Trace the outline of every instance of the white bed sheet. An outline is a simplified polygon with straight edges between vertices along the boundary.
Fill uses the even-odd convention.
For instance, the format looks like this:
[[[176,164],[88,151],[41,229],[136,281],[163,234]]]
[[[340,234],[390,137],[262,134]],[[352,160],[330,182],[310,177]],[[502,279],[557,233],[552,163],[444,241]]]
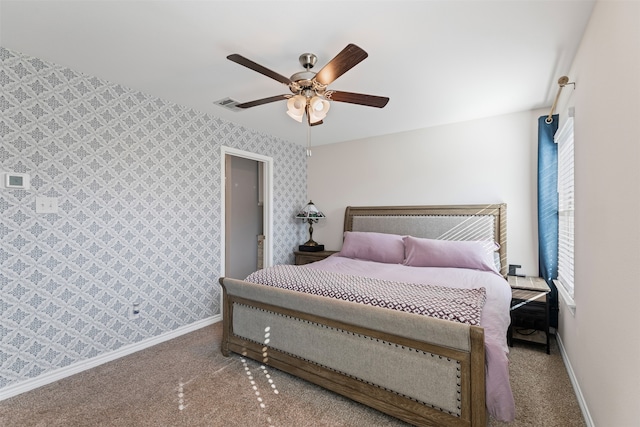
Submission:
[[[509,284],[503,277],[493,272],[459,268],[413,267],[400,264],[386,264],[342,257],[335,253],[326,259],[306,265],[306,267],[334,272],[409,283],[417,283],[468,289],[484,287],[486,291],[486,301],[482,311],[480,326],[484,327],[487,371],[486,380],[487,395],[486,395],[487,407],[491,416],[501,421],[510,422],[515,418],[515,406],[509,381],[508,368],[508,359],[507,330],[510,323],[510,313],[511,291]]]

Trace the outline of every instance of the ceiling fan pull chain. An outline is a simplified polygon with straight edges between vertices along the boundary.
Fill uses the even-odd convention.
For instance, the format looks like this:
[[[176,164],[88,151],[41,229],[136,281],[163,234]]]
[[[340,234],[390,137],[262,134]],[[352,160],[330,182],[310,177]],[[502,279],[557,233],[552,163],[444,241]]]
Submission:
[[[311,127],[309,124],[307,127],[307,157],[311,157],[312,155],[310,139],[310,131]]]

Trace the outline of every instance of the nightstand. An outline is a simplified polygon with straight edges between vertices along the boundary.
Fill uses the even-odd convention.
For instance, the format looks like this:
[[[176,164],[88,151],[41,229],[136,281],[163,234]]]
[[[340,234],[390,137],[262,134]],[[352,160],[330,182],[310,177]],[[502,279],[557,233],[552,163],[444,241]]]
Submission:
[[[295,265],[302,265],[318,261],[328,257],[333,254],[339,251],[319,251],[315,252],[299,251],[295,251]]]
[[[525,277],[513,276],[508,276],[508,281],[512,291],[511,311],[511,324],[508,330],[508,345],[513,346],[513,340],[531,342],[546,345],[546,353],[550,354],[549,331],[549,297],[550,289],[545,280],[539,277],[535,277],[529,276]],[[540,339],[540,333],[544,334],[544,338]]]

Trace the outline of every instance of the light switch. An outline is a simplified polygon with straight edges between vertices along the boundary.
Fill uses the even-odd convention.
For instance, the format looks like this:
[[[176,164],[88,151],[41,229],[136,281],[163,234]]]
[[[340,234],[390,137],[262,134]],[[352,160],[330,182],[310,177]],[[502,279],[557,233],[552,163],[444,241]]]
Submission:
[[[36,213],[58,213],[58,203],[57,198],[53,197],[36,196]]]

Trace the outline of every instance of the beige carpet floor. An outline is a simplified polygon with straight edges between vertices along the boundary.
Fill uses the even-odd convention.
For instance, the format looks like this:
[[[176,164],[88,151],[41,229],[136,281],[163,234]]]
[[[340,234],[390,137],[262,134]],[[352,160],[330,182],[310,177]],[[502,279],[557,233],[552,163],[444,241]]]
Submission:
[[[0,402],[0,427],[39,426],[133,426],[137,427],[160,426],[407,426],[403,422],[274,369],[263,371],[258,363],[244,360],[238,355],[226,358],[220,354],[221,324],[217,323],[186,335],[20,395]],[[553,340],[552,353],[548,355],[539,347],[532,348],[520,343],[513,347],[510,356],[511,381],[517,408],[516,422],[506,424],[491,420],[489,426],[549,426],[568,427],[585,425],[557,346]]]

